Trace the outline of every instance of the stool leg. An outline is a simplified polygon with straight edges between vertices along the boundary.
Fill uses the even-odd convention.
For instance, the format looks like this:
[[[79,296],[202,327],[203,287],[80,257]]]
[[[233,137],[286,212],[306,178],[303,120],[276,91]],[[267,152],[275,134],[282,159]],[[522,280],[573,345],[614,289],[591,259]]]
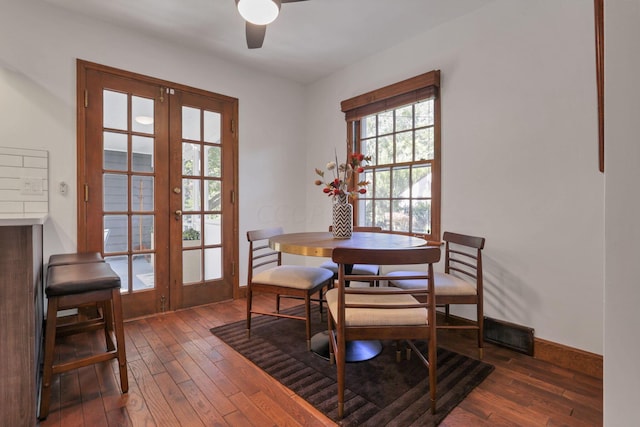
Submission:
[[[41,385],[41,397],[39,415],[39,419],[44,419],[48,416],[49,410],[52,375],[55,346],[57,317],[57,311],[58,301],[57,297],[49,297],[48,302],[47,319],[45,329],[45,341],[42,384]]]
[[[108,351],[112,351],[116,349],[115,348],[113,341],[111,338],[111,334],[114,330],[113,315],[112,316],[113,310],[112,304],[110,300],[99,303],[101,307],[102,315],[104,323],[104,329],[106,345]]]
[[[112,302],[111,306],[113,311],[113,324],[115,328],[115,332],[117,344],[117,357],[119,365],[121,387],[122,393],[128,392],[128,377],[126,359],[125,339],[123,319],[120,288],[114,288],[112,291]]]

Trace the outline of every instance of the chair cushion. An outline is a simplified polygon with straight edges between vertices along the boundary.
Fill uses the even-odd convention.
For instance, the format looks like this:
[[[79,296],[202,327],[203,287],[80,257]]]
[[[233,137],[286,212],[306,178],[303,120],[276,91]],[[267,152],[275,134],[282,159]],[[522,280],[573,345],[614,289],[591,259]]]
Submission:
[[[100,262],[64,265],[53,266],[48,269],[46,292],[47,296],[60,296],[114,288],[119,288],[121,285],[120,277],[112,270],[108,263]]]
[[[352,274],[373,275],[379,275],[379,266],[370,264],[355,264],[353,267]],[[330,260],[321,264],[320,267],[330,270],[336,275],[338,270],[338,265]]]
[[[345,308],[345,324],[347,327],[352,326],[378,326],[427,325],[427,308],[382,309],[368,308]],[[379,288],[370,288],[372,292],[367,294],[345,294],[345,302],[348,304],[352,303],[393,305],[416,304],[419,302],[412,296],[407,294],[395,294]],[[326,298],[329,309],[334,319],[337,319],[338,305],[338,288],[330,289],[326,294]]]
[[[333,278],[333,273],[327,269],[316,267],[309,267],[301,266],[287,265],[276,267],[262,271],[252,277],[252,281],[256,283],[281,286],[285,287],[301,289],[311,289],[324,282],[328,281]]]
[[[78,253],[56,254],[50,256],[48,266],[50,267],[58,265],[76,264],[83,263],[100,262],[104,262],[103,258],[99,252],[85,252],[83,253]]]
[[[434,273],[434,283],[436,295],[460,296],[465,295],[476,295],[476,289],[475,285],[460,278],[454,275],[443,273]],[[390,279],[388,284],[404,289],[408,289],[423,290],[427,288],[426,280],[421,280],[417,279],[411,280],[394,280]],[[387,276],[401,276],[408,275],[416,272],[404,271],[392,271]]]

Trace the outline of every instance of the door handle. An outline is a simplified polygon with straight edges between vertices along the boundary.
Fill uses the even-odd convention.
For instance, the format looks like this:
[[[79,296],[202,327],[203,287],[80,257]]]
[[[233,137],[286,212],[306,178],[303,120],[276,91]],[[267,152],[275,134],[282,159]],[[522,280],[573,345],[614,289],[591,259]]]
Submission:
[[[182,215],[182,211],[180,210],[176,210],[175,213],[175,219],[178,220],[180,219]]]

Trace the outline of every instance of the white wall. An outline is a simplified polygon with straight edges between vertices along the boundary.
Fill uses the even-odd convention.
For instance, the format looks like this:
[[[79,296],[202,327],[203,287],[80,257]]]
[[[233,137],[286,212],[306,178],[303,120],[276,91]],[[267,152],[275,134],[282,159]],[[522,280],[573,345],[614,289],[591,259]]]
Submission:
[[[301,141],[304,123],[304,90],[299,84],[276,78],[214,58],[210,54],[194,51],[71,14],[42,2],[14,0],[0,0],[0,139],[0,145],[48,150],[50,154],[50,182],[53,190],[61,180],[67,182],[71,191],[65,196],[52,190],[50,196],[50,220],[45,226],[45,258],[52,253],[76,250],[76,67],[76,58],[82,59],[239,98],[239,152],[240,252],[241,256],[240,283],[246,283],[246,230],[285,223],[288,231],[299,231],[304,225],[304,217],[294,210],[298,195],[304,192],[304,183],[297,178],[305,173],[305,163],[290,160],[305,157],[305,148]]]
[[[606,426],[627,426],[637,422],[637,407],[640,396],[638,385],[640,379],[638,325],[637,315],[640,304],[640,265],[638,261],[640,236],[640,139],[640,106],[638,102],[640,98],[640,54],[638,42],[640,38],[640,2],[633,0],[605,1],[605,194],[605,231],[606,237],[604,345],[604,420]]]
[[[536,328],[535,336],[602,355],[603,307],[603,175],[598,172],[593,3],[582,0],[499,0],[486,7],[353,65],[309,87],[309,113],[307,166],[309,219],[307,229],[323,229],[330,220],[330,204],[313,184],[313,170],[331,159],[334,147],[342,147],[345,137],[344,117],[339,110],[341,100],[435,69],[441,69],[442,91],[442,229],[487,237],[485,254],[485,315]]]

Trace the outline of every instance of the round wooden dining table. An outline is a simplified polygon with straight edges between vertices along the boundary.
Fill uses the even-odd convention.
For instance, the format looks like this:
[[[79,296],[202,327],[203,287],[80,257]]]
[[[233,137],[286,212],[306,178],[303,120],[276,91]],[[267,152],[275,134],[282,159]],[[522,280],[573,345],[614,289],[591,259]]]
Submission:
[[[269,246],[274,250],[286,253],[305,256],[326,257],[331,258],[333,250],[338,247],[375,249],[397,249],[422,246],[427,245],[429,242],[422,238],[386,232],[353,232],[352,237],[348,239],[340,239],[334,238],[332,232],[300,232],[279,235],[269,239]],[[349,341],[345,352],[346,362],[357,362],[371,359],[379,354],[382,350],[382,345],[380,341]],[[329,356],[329,343],[328,332],[324,331],[314,335],[311,340],[311,348],[313,352],[328,360]],[[353,266],[345,266],[348,275]]]

